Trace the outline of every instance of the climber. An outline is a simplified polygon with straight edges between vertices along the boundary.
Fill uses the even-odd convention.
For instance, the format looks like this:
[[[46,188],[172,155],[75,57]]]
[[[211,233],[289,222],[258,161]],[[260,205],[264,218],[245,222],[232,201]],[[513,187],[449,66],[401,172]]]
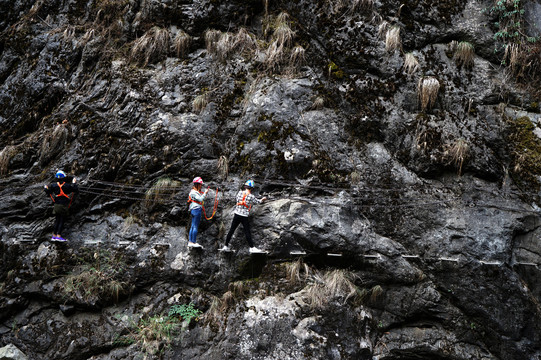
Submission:
[[[230,229],[227,235],[224,247],[219,250],[227,252],[231,251],[228,245],[232,236],[239,224],[242,223],[246,239],[250,247],[250,253],[264,253],[264,251],[257,248],[252,241],[248,216],[253,203],[261,203],[266,200],[266,196],[260,199],[251,194],[254,187],[254,180],[248,180],[244,185],[242,190],[239,191],[236,196],[236,205],[234,209],[234,215]]]
[[[79,191],[75,177],[73,178],[72,183],[65,183],[66,174],[62,170],[58,170],[55,175],[57,181],[48,185],[44,185],[44,190],[46,194],[50,196],[54,203],[53,212],[55,216],[55,221],[53,229],[52,241],[58,241],[63,242],[67,240],[62,237],[61,234],[65,220],[68,214],[72,202],[78,193]],[[73,192],[73,197],[68,196]]]
[[[203,185],[203,181],[201,177],[197,177],[193,179],[193,186],[189,194],[188,200],[189,206],[189,210],[192,216],[191,227],[189,233],[189,240],[188,247],[202,248],[202,246],[196,242],[198,230],[202,215],[202,210],[203,202],[209,190],[208,186],[205,192],[200,192]]]

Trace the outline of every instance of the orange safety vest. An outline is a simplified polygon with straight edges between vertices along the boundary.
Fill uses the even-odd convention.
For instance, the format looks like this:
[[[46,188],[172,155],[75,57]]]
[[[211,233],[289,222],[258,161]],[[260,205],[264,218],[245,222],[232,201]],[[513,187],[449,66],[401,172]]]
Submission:
[[[241,202],[240,202],[235,205],[247,207],[250,212],[252,205],[248,206],[246,202],[246,198],[248,194],[249,193],[245,190],[243,194],[243,198],[242,198]]]
[[[53,201],[54,202],[55,202],[55,198],[62,196],[63,196],[71,200],[69,196],[68,195],[64,193],[62,188],[65,184],[65,182],[61,184],[58,181],[57,184],[60,190],[59,194],[54,196],[53,198],[52,193],[50,196]]]

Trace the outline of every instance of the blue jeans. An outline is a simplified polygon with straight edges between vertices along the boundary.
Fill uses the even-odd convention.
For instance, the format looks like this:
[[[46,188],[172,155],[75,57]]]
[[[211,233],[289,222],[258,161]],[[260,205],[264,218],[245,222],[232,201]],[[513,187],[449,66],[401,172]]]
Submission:
[[[196,243],[196,239],[198,231],[198,228],[201,220],[202,214],[202,208],[200,207],[191,210],[192,219],[191,226],[189,233],[189,241],[193,243]]]

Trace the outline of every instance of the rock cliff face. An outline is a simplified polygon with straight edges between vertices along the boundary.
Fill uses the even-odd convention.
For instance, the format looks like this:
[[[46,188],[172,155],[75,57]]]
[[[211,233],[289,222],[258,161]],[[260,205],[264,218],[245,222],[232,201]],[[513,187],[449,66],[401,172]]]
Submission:
[[[264,1],[167,0],[1,0],[0,5],[0,344],[9,359],[25,355],[30,359],[466,359],[541,360],[541,287],[539,279],[541,219],[538,198],[541,153],[538,76],[541,68],[536,37],[521,44],[515,22],[528,15],[528,34],[536,35],[539,2],[459,0],[455,1],[334,0]],[[249,177],[256,180],[256,194],[269,200],[251,210],[252,232],[256,244],[270,253],[250,256],[240,228],[231,244],[236,253],[218,253],[231,221],[236,192]],[[42,189],[59,168],[78,178],[81,193],[74,201],[64,235],[68,244],[51,242],[52,206]],[[201,223],[198,239],[205,250],[187,249],[188,214],[185,204],[192,177],[201,176],[212,188],[205,207],[209,216],[217,188],[218,209],[215,218]]]

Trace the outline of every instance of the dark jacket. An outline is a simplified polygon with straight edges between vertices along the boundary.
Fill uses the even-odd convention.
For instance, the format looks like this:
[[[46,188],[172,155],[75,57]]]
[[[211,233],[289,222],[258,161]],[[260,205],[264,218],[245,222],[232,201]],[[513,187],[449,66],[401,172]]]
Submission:
[[[70,198],[64,196],[58,195],[61,193],[59,183],[62,187],[62,191],[69,197],[72,192],[74,197],[79,191],[77,184],[70,183],[62,181],[59,181],[54,183],[49,184],[47,188],[44,189],[47,195],[51,195],[54,200],[55,204],[66,205],[70,205]]]

